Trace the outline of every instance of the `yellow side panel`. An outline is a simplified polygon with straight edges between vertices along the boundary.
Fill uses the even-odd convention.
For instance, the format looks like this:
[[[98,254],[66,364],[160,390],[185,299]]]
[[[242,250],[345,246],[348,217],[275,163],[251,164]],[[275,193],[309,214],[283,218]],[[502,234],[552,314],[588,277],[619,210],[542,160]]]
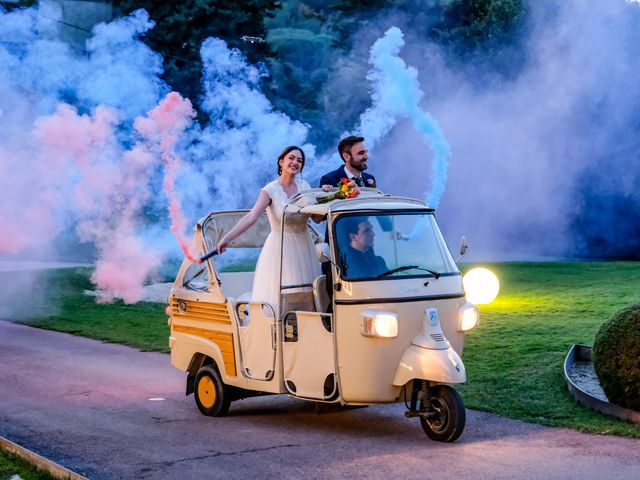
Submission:
[[[221,351],[226,372],[230,376],[236,376],[236,369],[233,339],[233,334],[229,332],[222,332],[181,325],[173,325],[173,331],[201,337],[217,344]]]
[[[231,324],[231,320],[228,314],[226,304],[222,303],[212,303],[182,300],[174,298],[171,303],[172,316],[174,320],[188,320],[212,322],[229,325]],[[183,305],[183,311],[178,307],[181,302]]]

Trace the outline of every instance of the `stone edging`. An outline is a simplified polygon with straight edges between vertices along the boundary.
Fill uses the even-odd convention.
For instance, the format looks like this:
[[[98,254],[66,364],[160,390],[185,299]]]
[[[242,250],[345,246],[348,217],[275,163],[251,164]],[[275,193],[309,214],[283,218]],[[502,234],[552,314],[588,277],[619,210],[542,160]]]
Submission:
[[[574,362],[578,360],[591,362],[591,347],[586,345],[574,344],[569,351],[565,359],[564,366],[564,375],[567,386],[577,402],[595,411],[640,425],[640,412],[618,406],[607,401],[602,400],[586,392],[577,385],[570,376],[569,372]]]
[[[76,473],[23,447],[16,444],[1,436],[0,437],[0,449],[14,454],[20,457],[40,470],[48,473],[56,479],[65,480],[88,480],[87,478]]]

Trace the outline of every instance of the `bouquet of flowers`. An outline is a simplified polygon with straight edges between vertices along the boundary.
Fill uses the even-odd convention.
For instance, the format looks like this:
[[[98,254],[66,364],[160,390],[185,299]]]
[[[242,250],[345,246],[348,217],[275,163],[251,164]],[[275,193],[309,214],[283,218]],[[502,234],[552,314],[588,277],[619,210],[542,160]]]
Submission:
[[[357,197],[361,193],[359,188],[354,184],[354,182],[346,178],[341,178],[337,186],[339,190],[334,193],[329,195],[320,197],[321,196],[316,197],[317,203],[320,204],[326,203],[336,199],[348,199]]]

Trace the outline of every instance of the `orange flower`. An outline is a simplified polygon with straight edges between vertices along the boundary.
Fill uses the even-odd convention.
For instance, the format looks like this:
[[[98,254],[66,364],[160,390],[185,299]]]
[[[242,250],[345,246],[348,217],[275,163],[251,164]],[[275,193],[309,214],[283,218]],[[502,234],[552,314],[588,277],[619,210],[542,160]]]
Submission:
[[[360,190],[357,186],[354,186],[349,193],[348,193],[346,198],[351,199],[349,198],[354,198],[360,195],[361,191]]]
[[[319,204],[326,203],[338,199],[349,199],[357,197],[361,192],[359,188],[353,182],[346,178],[341,178],[337,186],[338,187],[338,191],[330,195],[322,197],[317,197],[316,199]]]

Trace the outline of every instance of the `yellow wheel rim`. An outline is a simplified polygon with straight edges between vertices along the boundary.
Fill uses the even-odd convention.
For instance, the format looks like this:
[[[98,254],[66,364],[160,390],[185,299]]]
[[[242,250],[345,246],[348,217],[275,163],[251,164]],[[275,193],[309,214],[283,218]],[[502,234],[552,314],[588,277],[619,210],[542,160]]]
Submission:
[[[211,408],[214,404],[216,400],[216,393],[215,386],[212,380],[209,376],[202,376],[198,384],[198,396],[201,404],[206,408]]]

